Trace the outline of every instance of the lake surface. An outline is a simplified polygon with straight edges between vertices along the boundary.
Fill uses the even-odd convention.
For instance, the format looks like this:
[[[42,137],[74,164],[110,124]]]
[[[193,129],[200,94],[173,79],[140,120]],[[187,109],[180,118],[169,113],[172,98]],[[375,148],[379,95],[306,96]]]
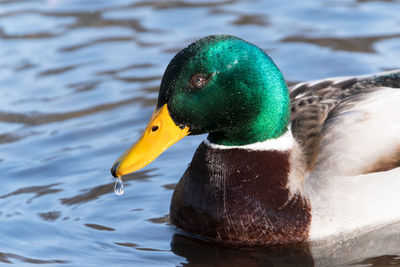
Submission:
[[[244,249],[219,247],[187,236],[168,222],[169,204],[174,187],[204,136],[186,138],[171,148],[145,169],[124,178],[125,194],[117,197],[113,192],[114,180],[108,171],[115,160],[140,134],[154,109],[161,77],[172,56],[195,39],[214,33],[225,33],[239,36],[265,49],[278,65],[289,83],[336,76],[364,74],[400,68],[400,1],[337,0],[271,1],[241,1],[237,0],[215,1],[52,0],[0,0],[0,166],[1,176],[0,199],[0,264],[63,266],[300,266],[340,264],[345,266],[400,265],[400,225],[392,225],[343,243],[339,241],[310,251],[302,248]]]

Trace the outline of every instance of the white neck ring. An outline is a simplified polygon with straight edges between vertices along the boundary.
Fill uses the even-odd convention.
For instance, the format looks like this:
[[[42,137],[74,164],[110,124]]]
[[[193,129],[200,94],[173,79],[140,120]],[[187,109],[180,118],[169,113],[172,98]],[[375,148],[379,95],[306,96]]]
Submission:
[[[212,148],[219,149],[241,149],[259,151],[286,151],[292,149],[294,145],[294,139],[290,127],[284,134],[276,138],[250,144],[239,146],[228,146],[211,143],[208,139],[204,140],[204,144]]]

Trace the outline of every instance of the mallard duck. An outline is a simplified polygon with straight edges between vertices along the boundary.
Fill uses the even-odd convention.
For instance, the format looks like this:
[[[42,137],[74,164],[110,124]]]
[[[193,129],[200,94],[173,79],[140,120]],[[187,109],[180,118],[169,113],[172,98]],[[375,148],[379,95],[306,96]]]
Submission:
[[[111,169],[112,174],[117,177],[139,170],[151,162],[167,148],[186,136],[208,133],[207,139],[199,145],[190,164],[174,190],[170,210],[170,219],[176,226],[200,237],[228,244],[251,245],[287,244],[328,239],[339,236],[349,236],[400,220],[400,70],[365,76],[336,78],[298,84],[288,89],[281,72],[271,59],[262,49],[237,37],[226,35],[213,35],[196,41],[176,54],[169,64],[162,79],[156,109],[141,138],[118,159]]]

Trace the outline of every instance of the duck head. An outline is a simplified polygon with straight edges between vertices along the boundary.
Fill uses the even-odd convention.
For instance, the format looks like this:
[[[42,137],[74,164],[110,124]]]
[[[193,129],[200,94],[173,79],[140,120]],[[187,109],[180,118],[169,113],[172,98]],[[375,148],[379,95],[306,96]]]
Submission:
[[[289,120],[289,108],[290,102],[286,84],[280,71],[271,59],[262,49],[239,38],[227,35],[214,35],[198,40],[182,50],[172,59],[163,76],[160,88],[157,106],[143,134],[135,144],[131,147],[116,161],[111,170],[112,174],[117,177],[124,175],[143,168],[157,157],[166,149],[187,135],[191,135],[209,133],[208,140],[213,143],[228,146],[240,146],[278,137],[286,131]]]

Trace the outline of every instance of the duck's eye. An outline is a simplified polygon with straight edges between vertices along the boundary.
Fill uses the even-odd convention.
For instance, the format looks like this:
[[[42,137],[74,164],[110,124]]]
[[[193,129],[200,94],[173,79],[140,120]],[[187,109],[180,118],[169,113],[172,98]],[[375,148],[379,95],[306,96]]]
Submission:
[[[197,89],[201,89],[202,88],[206,85],[208,81],[208,77],[203,74],[196,74],[194,75],[193,75],[190,82],[192,87]]]

